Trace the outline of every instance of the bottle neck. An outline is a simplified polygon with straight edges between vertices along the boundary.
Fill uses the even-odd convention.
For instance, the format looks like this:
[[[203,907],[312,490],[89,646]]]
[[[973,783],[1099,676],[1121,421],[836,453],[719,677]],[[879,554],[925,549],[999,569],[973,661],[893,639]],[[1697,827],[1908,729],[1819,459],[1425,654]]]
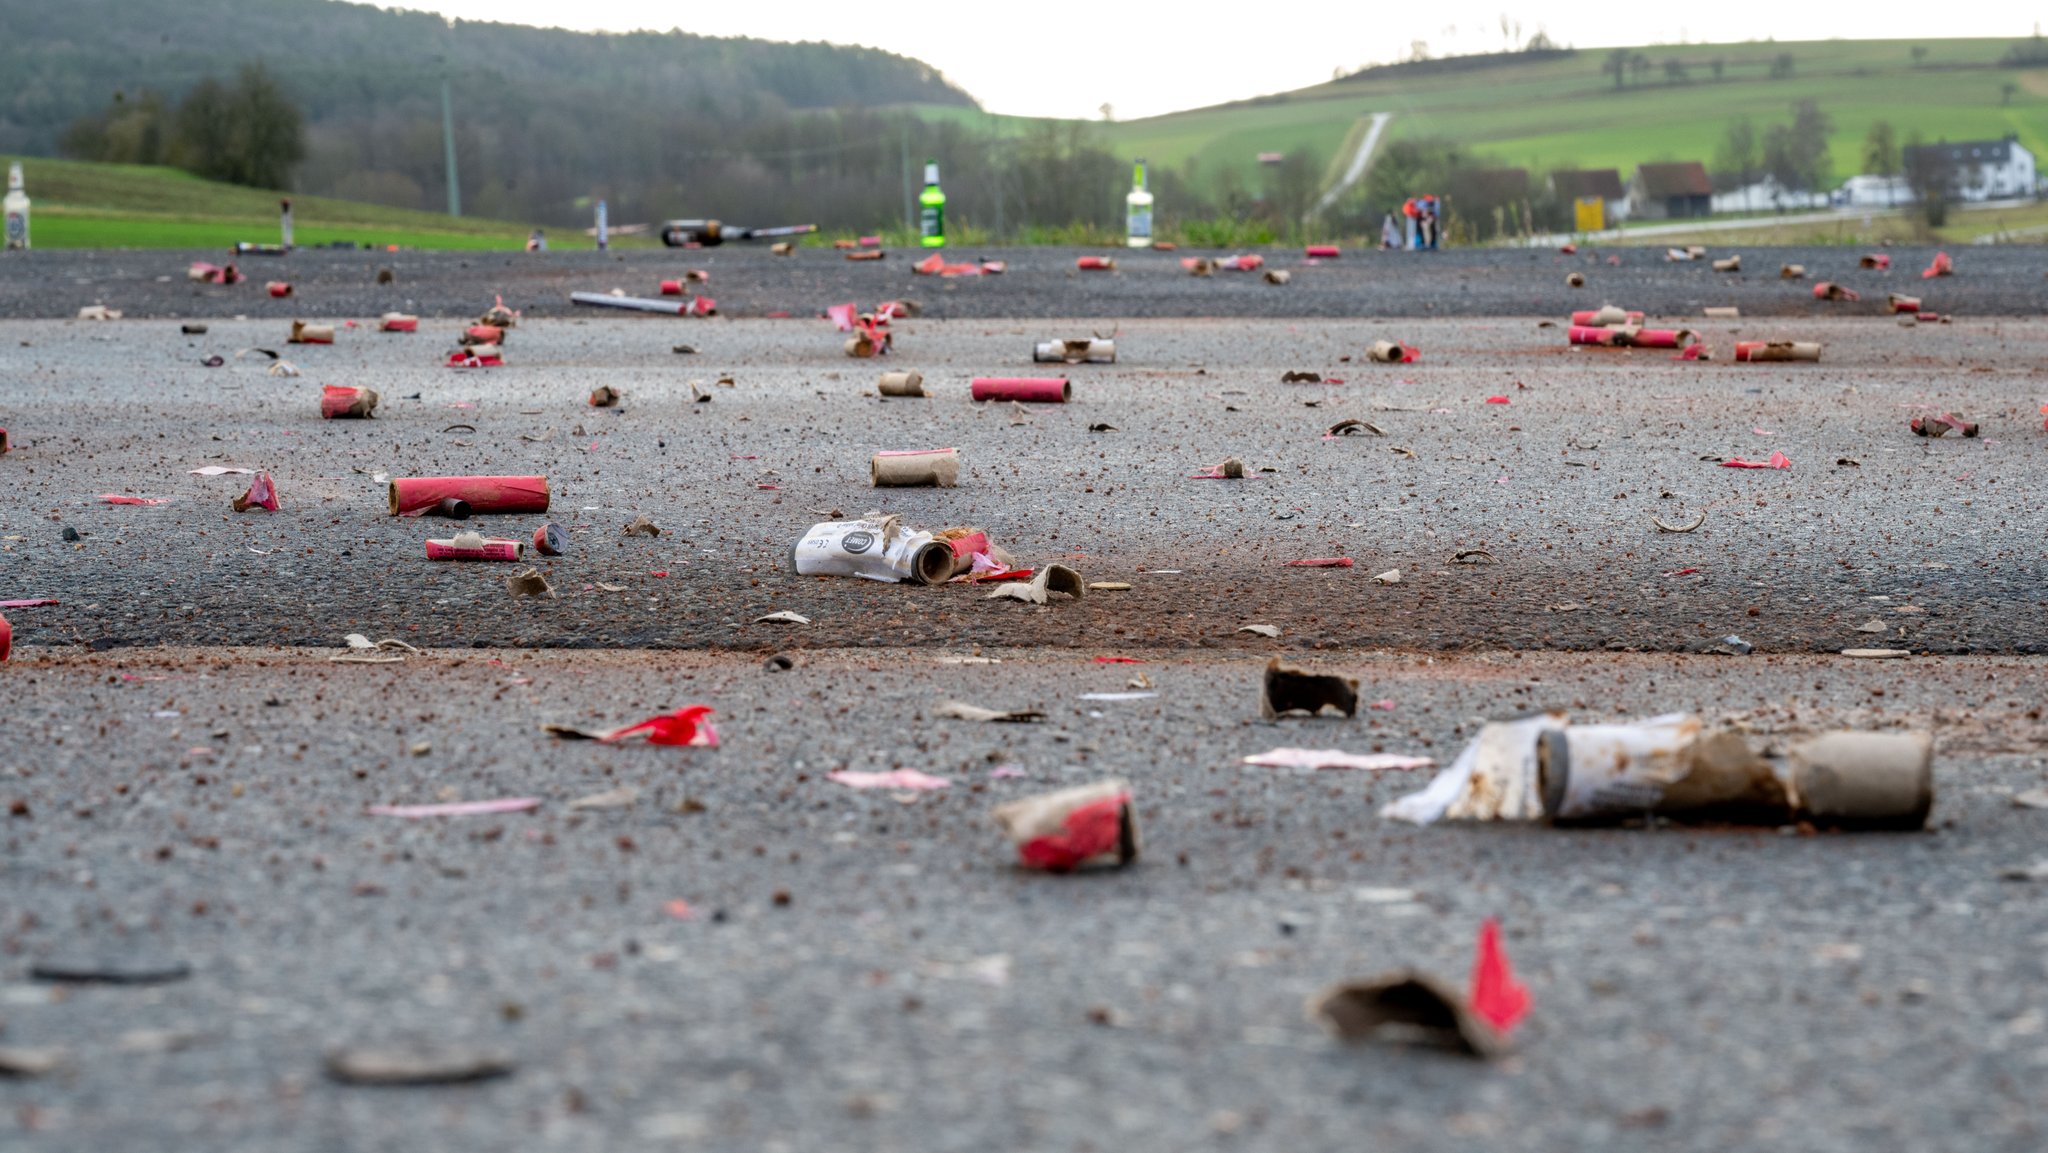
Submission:
[[[925,167],[924,182],[927,187],[936,187],[939,183],[939,170],[936,162],[928,162]]]

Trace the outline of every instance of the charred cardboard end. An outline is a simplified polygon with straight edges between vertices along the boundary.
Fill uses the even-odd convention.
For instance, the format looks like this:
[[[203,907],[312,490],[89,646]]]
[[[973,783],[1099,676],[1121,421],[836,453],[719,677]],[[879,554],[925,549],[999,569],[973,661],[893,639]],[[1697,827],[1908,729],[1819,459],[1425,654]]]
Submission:
[[[1325,707],[1335,708],[1346,717],[1356,716],[1360,683],[1356,678],[1333,674],[1322,674],[1283,664],[1277,657],[1268,661],[1265,671],[1260,704],[1262,718],[1271,720],[1293,711],[1303,711],[1312,716],[1320,715]]]
[[[1933,802],[1931,732],[1888,733],[1829,732],[1794,746],[1787,753],[1792,784],[1803,817],[1821,827],[1866,830],[1916,830],[1924,828]]]
[[[1040,363],[1114,363],[1116,359],[1115,342],[1109,338],[1055,340],[1039,342],[1034,346],[1033,361]]]
[[[1463,996],[1436,978],[1414,970],[1401,970],[1371,979],[1336,984],[1311,998],[1306,1005],[1308,1015],[1343,1043],[1359,1043],[1380,1038],[1415,1043],[1483,1058],[1494,1058],[1506,1049],[1505,1039],[1471,1008]]]
[[[990,814],[1016,847],[1021,867],[1060,873],[1101,868],[1121,868],[1137,860],[1142,848],[1129,785],[1121,780],[1113,779],[1021,799],[996,807]]]
[[[591,406],[603,408],[617,406],[623,393],[609,385],[601,385],[591,391],[588,401]]]

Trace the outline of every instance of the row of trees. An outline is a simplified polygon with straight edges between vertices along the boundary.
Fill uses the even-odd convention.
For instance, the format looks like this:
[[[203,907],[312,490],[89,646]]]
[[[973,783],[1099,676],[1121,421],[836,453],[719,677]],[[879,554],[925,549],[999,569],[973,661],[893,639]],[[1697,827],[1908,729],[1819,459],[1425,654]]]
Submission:
[[[1693,82],[1692,66],[1679,57],[1668,57],[1656,63],[1646,53],[1624,48],[1616,48],[1602,62],[1602,73],[1612,77],[1617,91],[1624,89],[1631,81],[1639,86],[1647,83],[1653,73],[1660,70],[1667,86]],[[1794,75],[1797,60],[1792,53],[1779,53],[1772,59],[1768,72],[1770,79],[1786,79]],[[1724,80],[1728,62],[1724,57],[1715,56],[1703,63],[1716,83]]]
[[[61,142],[62,151],[73,158],[118,163],[176,166],[208,179],[268,189],[288,189],[294,169],[306,156],[304,115],[273,76],[260,64],[247,65],[231,85],[209,76],[195,86],[174,106],[160,94],[145,89],[132,99],[117,90],[106,110],[73,121]]]

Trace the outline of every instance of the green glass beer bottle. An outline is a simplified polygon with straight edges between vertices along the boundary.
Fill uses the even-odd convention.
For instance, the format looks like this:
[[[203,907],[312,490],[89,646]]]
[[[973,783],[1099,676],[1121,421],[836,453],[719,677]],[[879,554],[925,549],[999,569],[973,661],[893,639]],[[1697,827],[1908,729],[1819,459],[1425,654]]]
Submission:
[[[919,197],[921,246],[929,248],[938,248],[945,246],[944,215],[946,197],[939,184],[938,162],[928,159],[925,169],[925,186]]]

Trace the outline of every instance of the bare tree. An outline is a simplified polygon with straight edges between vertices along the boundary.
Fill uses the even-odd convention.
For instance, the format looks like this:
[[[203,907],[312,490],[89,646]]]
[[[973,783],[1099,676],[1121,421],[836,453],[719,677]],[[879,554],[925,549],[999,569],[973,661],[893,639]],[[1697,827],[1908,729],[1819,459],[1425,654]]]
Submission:
[[[1791,77],[1795,70],[1795,57],[1790,52],[1778,54],[1772,61],[1769,74],[1771,79],[1786,79]]]
[[[1903,158],[1906,180],[1921,208],[1921,215],[1929,228],[1938,228],[1945,224],[1950,201],[1955,193],[1957,174],[1949,160],[1948,149],[1944,145],[1926,146],[1916,130],[1909,135]]]
[[[1617,48],[1608,55],[1602,65],[1603,72],[1612,75],[1617,91],[1624,87],[1631,55],[1629,49]]]
[[[1708,63],[1716,83],[1724,79],[1725,62],[1724,58],[1715,57]]]
[[[1667,84],[1674,85],[1688,83],[1689,75],[1687,67],[1682,61],[1675,57],[1666,59],[1661,63]]]

